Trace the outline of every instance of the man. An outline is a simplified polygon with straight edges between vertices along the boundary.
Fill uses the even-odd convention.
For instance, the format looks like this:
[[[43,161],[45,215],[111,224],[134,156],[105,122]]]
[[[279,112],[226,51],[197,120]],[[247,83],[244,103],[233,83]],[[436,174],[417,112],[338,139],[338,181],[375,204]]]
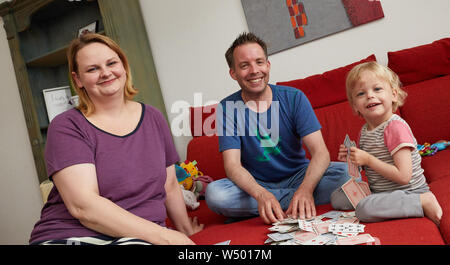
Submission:
[[[345,163],[334,162],[330,163],[330,157],[320,131],[321,127],[307,98],[301,91],[293,88],[268,84],[269,80],[270,64],[268,60],[266,43],[251,33],[243,33],[233,43],[225,55],[230,68],[229,73],[232,78],[237,81],[241,89],[220,102],[217,112],[217,125],[219,137],[219,148],[223,155],[225,170],[228,178],[209,183],[206,192],[206,201],[210,209],[217,213],[231,218],[248,217],[259,215],[267,224],[282,220],[288,215],[300,219],[310,218],[316,215],[315,204],[329,204],[330,193],[349,179]],[[305,152],[302,147],[302,141],[308,149],[311,155],[310,162],[305,156]]]

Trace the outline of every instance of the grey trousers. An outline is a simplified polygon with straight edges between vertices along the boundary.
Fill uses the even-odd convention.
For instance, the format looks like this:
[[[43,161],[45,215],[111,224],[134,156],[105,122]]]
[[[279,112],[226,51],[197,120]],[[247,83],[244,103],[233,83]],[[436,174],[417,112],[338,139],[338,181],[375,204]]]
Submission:
[[[357,204],[356,209],[354,208],[341,188],[337,188],[331,195],[330,201],[334,209],[339,210],[355,210],[356,217],[363,222],[378,222],[390,219],[416,217],[423,217],[424,215],[422,206],[419,195],[430,191],[428,185],[426,184],[420,188],[413,190],[396,190],[377,193],[373,193],[363,199]]]

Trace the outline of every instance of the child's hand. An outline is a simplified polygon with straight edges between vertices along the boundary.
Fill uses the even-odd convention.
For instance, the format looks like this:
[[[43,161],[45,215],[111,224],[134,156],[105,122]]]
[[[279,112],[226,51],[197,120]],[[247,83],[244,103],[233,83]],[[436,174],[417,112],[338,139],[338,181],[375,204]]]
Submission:
[[[345,162],[347,161],[347,147],[346,149],[345,145],[341,144],[339,150],[337,159],[340,161]]]
[[[361,166],[368,165],[369,161],[371,155],[368,153],[360,149],[355,147],[351,147],[350,150],[350,160],[355,164],[359,166]]]

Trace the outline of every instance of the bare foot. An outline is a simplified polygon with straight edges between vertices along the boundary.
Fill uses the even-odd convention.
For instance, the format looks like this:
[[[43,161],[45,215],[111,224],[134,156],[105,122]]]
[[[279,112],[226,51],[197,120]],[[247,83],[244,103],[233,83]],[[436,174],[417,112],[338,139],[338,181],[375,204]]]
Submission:
[[[420,198],[423,209],[425,216],[432,220],[435,224],[439,226],[440,220],[442,216],[443,213],[438,201],[432,192],[425,192],[427,193],[420,194]]]

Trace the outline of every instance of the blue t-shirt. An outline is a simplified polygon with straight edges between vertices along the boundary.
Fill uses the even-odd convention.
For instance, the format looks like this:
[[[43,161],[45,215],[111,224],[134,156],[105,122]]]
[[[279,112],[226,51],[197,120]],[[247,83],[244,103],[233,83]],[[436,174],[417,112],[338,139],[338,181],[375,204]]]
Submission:
[[[218,106],[217,113],[217,125],[219,137],[219,148],[220,152],[230,149],[241,149],[241,163],[256,179],[274,182],[290,177],[309,164],[309,160],[306,158],[301,139],[305,136],[321,129],[321,126],[306,96],[298,89],[283,86],[271,85],[273,98],[270,107],[266,112],[257,113],[249,109],[243,101],[240,90],[222,100]]]

